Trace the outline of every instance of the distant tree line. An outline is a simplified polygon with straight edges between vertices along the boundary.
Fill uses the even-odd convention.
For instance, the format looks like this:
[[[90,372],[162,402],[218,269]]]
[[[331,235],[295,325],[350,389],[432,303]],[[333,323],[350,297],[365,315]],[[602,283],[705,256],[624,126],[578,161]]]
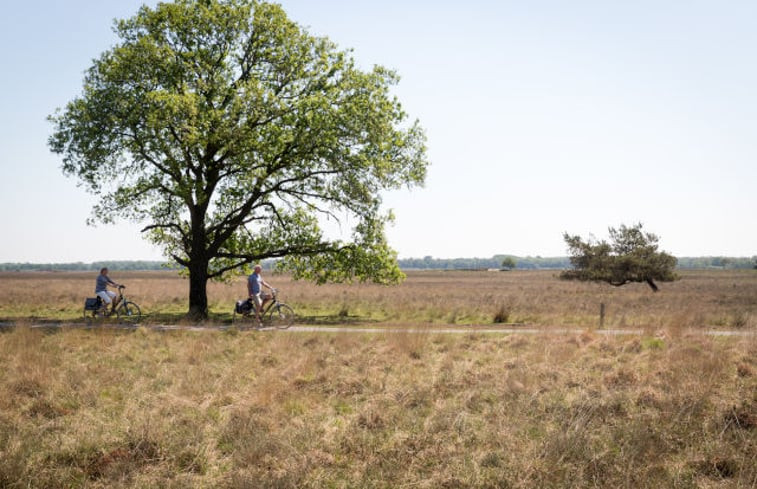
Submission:
[[[570,267],[569,257],[519,257],[511,255],[495,255],[489,258],[435,258],[431,257],[399,259],[400,268],[407,270],[414,269],[464,270],[495,269],[506,268],[529,269],[559,269]]]
[[[534,256],[520,257],[512,255],[496,255],[490,258],[455,258],[451,259],[430,257],[399,259],[400,268],[407,270],[415,269],[464,270],[496,269],[505,268],[536,270],[541,269],[552,270],[550,269],[560,270],[572,268],[570,257],[548,257]],[[745,257],[684,257],[678,258],[677,269],[748,269],[757,268],[757,256],[751,258]],[[514,262],[514,266],[509,265]]]
[[[701,269],[714,268],[737,269],[748,269],[753,268],[757,269],[757,255],[751,258],[743,257],[726,257],[720,256],[718,257],[690,257],[678,258],[678,268],[683,269]]]
[[[564,270],[572,267],[569,257],[547,257],[535,256],[519,257],[512,255],[496,255],[489,258],[435,258],[428,256],[421,258],[398,259],[400,268],[406,270],[420,269],[425,270],[472,270],[512,268],[523,270]],[[141,271],[175,269],[179,267],[159,261],[100,261],[91,263],[76,262],[72,263],[0,263],[0,271],[98,271],[103,267],[108,267],[111,271],[125,270]],[[677,269],[750,269],[757,268],[757,257],[686,257],[678,258]],[[264,260],[263,267],[269,269],[273,267],[273,260]]]
[[[112,271],[127,271],[131,270],[136,271],[162,270],[173,267],[165,262],[157,261],[101,261],[89,263],[78,262],[70,263],[0,263],[0,271],[98,271],[105,266]]]

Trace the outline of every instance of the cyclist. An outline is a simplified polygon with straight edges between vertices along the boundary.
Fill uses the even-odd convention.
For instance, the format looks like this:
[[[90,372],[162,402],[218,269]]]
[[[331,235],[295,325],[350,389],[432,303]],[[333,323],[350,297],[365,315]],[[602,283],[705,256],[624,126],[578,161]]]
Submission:
[[[117,287],[123,286],[111,280],[108,274],[108,268],[103,266],[96,280],[95,294],[103,300],[106,309],[109,304],[111,305],[111,309],[109,313],[110,314],[114,313],[119,300],[116,293],[107,290],[108,284]]]
[[[248,278],[247,285],[249,298],[255,307],[255,312],[258,325],[262,324],[260,313],[267,302],[271,300],[272,296],[263,292],[262,291],[262,285],[273,291],[273,287],[264,280],[261,275],[262,267],[258,264],[254,266],[254,271]]]

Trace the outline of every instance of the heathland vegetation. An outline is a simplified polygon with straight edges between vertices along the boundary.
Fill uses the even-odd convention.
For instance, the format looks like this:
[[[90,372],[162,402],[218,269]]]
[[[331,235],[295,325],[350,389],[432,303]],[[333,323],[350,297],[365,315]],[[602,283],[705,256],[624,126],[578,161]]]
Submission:
[[[242,280],[210,286],[211,319],[206,330],[159,331],[150,324],[184,317],[187,282],[174,271],[111,273],[151,315],[144,327],[86,329],[74,326],[84,296],[91,294],[94,273],[0,273],[0,316],[15,323],[0,339],[0,488],[141,488],[145,487],[284,488],[469,488],[596,487],[747,488],[757,486],[757,338],[752,334],[757,328],[757,272],[740,270],[685,272],[654,295],[644,283],[621,287],[558,280],[556,271],[515,271],[509,272],[410,272],[402,286],[313,284],[282,275],[266,276],[310,324],[414,326],[398,333],[241,332],[227,326],[233,300],[245,292]],[[595,328],[598,302],[608,302],[608,327],[634,329],[625,335],[608,335]],[[491,333],[498,323],[526,323],[543,328],[539,334]],[[40,321],[32,316],[63,321],[62,326],[46,330],[28,327]],[[463,334],[442,334],[436,326],[453,324],[470,331]],[[712,329],[738,330],[743,335],[719,336],[701,334]],[[572,333],[559,333],[553,326],[573,326]]]
[[[281,291],[283,300],[295,307],[302,321],[309,323],[467,324],[520,323],[533,325],[590,327],[596,325],[601,302],[607,305],[606,327],[742,328],[755,326],[757,311],[757,272],[750,270],[680,271],[681,280],[663,285],[659,294],[653,294],[645,284],[631,284],[620,289],[604,284],[561,281],[557,271],[536,271],[478,272],[438,271],[409,271],[406,281],[399,286],[331,284],[317,285],[310,282],[293,280],[290,275],[267,274],[266,278]],[[81,319],[84,298],[93,294],[96,272],[0,272],[0,318],[34,318],[75,322]],[[148,323],[182,322],[186,306],[187,280],[176,271],[112,271],[110,276],[127,285],[126,294],[141,306]],[[233,303],[246,294],[244,278],[240,277],[228,283],[210,283],[208,289],[210,322],[216,324],[230,322]]]
[[[490,257],[448,258],[435,258],[431,256],[420,258],[404,258],[397,261],[402,270],[468,270],[499,269],[506,260],[515,264],[512,268],[524,270],[558,270],[567,269],[572,266],[568,256],[556,257],[522,256],[500,254]],[[98,270],[104,266],[112,270],[164,270],[168,268],[181,268],[162,261],[137,260],[133,261],[112,260],[106,262],[38,263],[0,263],[0,271],[79,271]],[[721,269],[725,270],[752,269],[757,268],[757,257],[740,257],[711,256],[707,257],[677,257],[677,269],[690,270]],[[270,268],[274,261],[264,261],[264,268]]]

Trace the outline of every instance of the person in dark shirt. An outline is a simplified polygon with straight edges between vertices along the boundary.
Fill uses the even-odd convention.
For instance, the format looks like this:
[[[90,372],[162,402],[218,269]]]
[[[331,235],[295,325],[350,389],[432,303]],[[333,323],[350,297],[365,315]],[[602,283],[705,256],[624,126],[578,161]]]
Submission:
[[[122,286],[110,279],[108,275],[108,268],[105,267],[101,269],[96,281],[95,294],[101,298],[105,304],[105,307],[111,305],[110,313],[113,313],[119,301],[119,298],[115,292],[107,290],[108,285],[116,287]]]
[[[271,295],[262,292],[262,285],[273,291],[273,287],[264,280],[261,275],[262,267],[259,265],[255,265],[253,273],[248,278],[247,284],[249,297],[255,307],[256,317],[260,326],[261,320],[260,313],[267,302],[272,299]]]

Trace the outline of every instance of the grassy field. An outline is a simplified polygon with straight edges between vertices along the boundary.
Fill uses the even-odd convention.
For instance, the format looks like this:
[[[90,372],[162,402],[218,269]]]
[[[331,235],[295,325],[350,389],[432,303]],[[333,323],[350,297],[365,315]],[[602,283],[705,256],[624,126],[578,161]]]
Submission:
[[[727,338],[690,335],[604,337],[590,331],[574,335],[437,334],[371,334],[209,331],[160,332],[145,328],[130,330],[62,328],[49,333],[21,326],[0,336],[0,488],[397,488],[401,487],[440,488],[751,488],[757,486],[757,343],[753,336]]]
[[[704,329],[720,328],[754,332],[757,273],[724,271],[688,274],[655,294],[640,285],[617,289],[559,281],[549,272],[482,273],[416,272],[401,287],[311,285],[293,282],[286,276],[267,277],[301,313],[305,322],[323,324],[412,324],[419,333],[311,333],[220,330],[162,332],[150,328],[122,329],[65,327],[46,330],[26,327],[40,318],[75,320],[94,279],[90,274],[0,274],[0,315],[17,323],[0,337],[0,488],[600,488],[757,488],[757,338],[753,335],[718,337],[699,334]],[[179,319],[185,308],[186,282],[167,273],[113,274],[157,321]],[[434,333],[436,324],[492,324],[496,319],[545,326],[545,334],[525,335],[471,332],[457,335]],[[245,284],[211,286],[212,325],[228,321],[228,311]],[[637,327],[639,334],[607,337],[595,329],[600,301],[608,304],[607,326]],[[548,334],[551,325],[577,325],[582,333]]]
[[[400,286],[390,287],[366,284],[317,286],[306,282],[297,282],[284,275],[266,275],[267,280],[281,290],[282,299],[295,307],[301,320],[307,323],[372,324],[490,324],[497,322],[553,326],[598,326],[600,303],[606,303],[605,327],[757,329],[757,270],[732,271],[683,272],[680,281],[661,284],[661,291],[655,294],[644,284],[632,284],[619,288],[603,285],[560,281],[552,271],[474,272],[409,272],[407,280]],[[0,273],[0,319],[43,318],[70,321],[80,321],[84,297],[93,295],[95,273],[28,273]],[[187,309],[188,282],[173,272],[111,272],[116,280],[127,284],[127,295],[140,305],[149,322],[179,322]],[[243,277],[228,284],[210,283],[208,292],[212,323],[229,322],[234,301],[247,293]]]

